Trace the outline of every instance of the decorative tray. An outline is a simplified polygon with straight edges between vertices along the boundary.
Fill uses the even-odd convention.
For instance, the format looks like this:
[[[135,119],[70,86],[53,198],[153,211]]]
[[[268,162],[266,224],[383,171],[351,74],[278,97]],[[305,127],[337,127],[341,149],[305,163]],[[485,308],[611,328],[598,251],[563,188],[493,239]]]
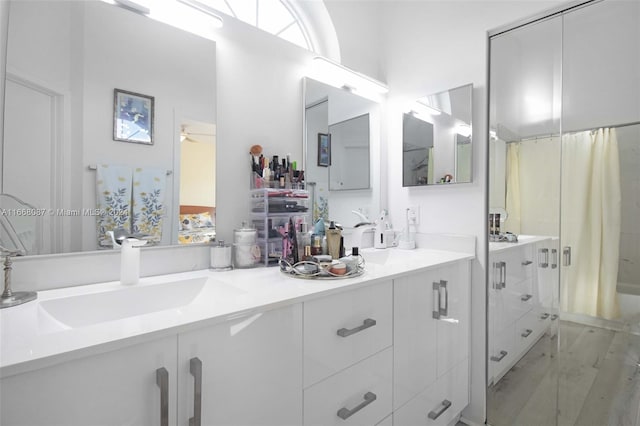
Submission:
[[[327,263],[318,263],[311,261],[301,261],[293,264],[280,257],[279,263],[280,271],[285,275],[300,279],[329,280],[352,278],[360,276],[364,273],[364,268],[365,264],[364,259],[360,255],[353,259],[354,261],[352,266],[347,266],[346,272],[342,274],[337,274],[330,271],[330,268],[335,264]]]

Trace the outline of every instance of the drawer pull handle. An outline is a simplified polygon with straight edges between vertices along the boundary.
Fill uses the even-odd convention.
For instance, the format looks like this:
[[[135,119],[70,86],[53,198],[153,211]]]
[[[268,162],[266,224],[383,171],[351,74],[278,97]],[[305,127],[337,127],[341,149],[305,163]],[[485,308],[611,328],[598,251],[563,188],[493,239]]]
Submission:
[[[554,321],[558,318],[558,315],[555,314],[551,316],[551,320]]]
[[[541,248],[543,249],[539,249],[538,255],[538,259],[539,267],[543,268],[547,268],[549,265],[549,249],[547,248]],[[541,257],[542,254],[542,259]]]
[[[357,406],[352,409],[351,410],[345,407],[341,408],[337,413],[338,417],[344,420],[348,419],[348,418],[376,400],[377,396],[372,392],[367,392],[364,396],[364,401]]]
[[[508,352],[503,350],[501,350],[499,356],[491,356],[490,360],[496,362],[500,362],[504,357],[508,355]]]
[[[526,260],[521,263],[523,267],[524,266],[528,266],[532,264],[534,262],[530,260]]]
[[[529,329],[527,329],[520,335],[524,338],[525,338],[529,337],[532,334],[533,330]]]
[[[550,314],[548,313],[543,313],[540,317],[541,320],[547,320],[545,319],[549,318]]]
[[[444,399],[441,404],[442,407],[438,410],[430,411],[428,414],[428,418],[434,420],[435,420],[443,414],[447,409],[451,407],[452,403],[451,401]]]
[[[525,302],[529,300],[533,297],[531,294],[526,294],[521,297],[521,301]]]
[[[552,262],[551,267],[552,269],[556,269],[558,265],[558,251],[557,249],[553,249],[551,250],[552,256]]]
[[[160,389],[160,426],[168,426],[169,414],[169,403],[168,399],[169,387],[169,375],[167,369],[163,367],[156,369],[156,382]]]
[[[337,330],[337,335],[343,337],[347,337],[359,332],[376,325],[376,320],[368,318],[363,321],[363,324],[359,326],[352,329],[340,328],[342,329]]]
[[[431,316],[435,319],[439,319],[443,316],[448,316],[448,305],[449,301],[448,296],[448,291],[447,287],[448,281],[444,280],[440,280],[439,282],[433,282],[432,286],[434,293],[434,309]],[[442,291],[444,291],[444,308],[442,305]]]
[[[199,358],[195,357],[190,359],[190,372],[194,377],[194,405],[193,409],[194,415],[189,420],[189,426],[201,426],[202,395],[202,362]]]

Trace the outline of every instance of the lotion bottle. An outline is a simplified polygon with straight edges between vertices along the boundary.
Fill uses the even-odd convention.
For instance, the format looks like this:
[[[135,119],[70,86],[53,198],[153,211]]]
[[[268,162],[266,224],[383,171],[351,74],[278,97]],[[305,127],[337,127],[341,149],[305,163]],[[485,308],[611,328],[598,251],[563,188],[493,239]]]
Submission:
[[[328,254],[334,259],[338,259],[340,256],[340,249],[341,231],[335,225],[334,221],[331,221],[329,227],[326,231]]]

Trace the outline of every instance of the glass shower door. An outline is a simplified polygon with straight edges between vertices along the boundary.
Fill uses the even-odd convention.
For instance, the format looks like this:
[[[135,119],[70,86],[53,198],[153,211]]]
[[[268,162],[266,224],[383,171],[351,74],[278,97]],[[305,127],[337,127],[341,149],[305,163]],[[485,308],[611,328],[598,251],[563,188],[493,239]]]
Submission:
[[[562,328],[560,336],[559,425],[640,425],[640,197],[640,21],[640,2],[604,0],[563,15],[562,176],[561,243],[564,256],[561,271],[561,312]]]
[[[562,17],[555,17],[494,36],[490,40],[490,68],[489,215],[500,216],[489,243],[487,391],[487,423],[493,425],[555,425],[557,417],[557,378],[559,254],[558,250],[560,201],[560,115]],[[515,239],[509,233],[519,236],[517,241],[508,241]]]

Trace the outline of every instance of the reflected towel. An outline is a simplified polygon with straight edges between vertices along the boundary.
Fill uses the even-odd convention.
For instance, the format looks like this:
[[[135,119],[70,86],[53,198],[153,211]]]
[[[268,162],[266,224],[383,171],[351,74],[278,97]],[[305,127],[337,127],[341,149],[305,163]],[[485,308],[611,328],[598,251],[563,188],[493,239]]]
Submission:
[[[150,168],[135,168],[133,175],[133,187],[132,202],[133,206],[132,225],[132,229],[133,233],[139,233],[147,235],[146,239],[151,243],[159,244],[162,237],[162,220],[164,216],[164,203],[166,180],[166,170]]]
[[[106,235],[106,231],[111,231],[121,227],[130,233],[131,201],[132,173],[131,168],[124,166],[119,166],[99,164],[96,171],[96,206],[100,214],[96,216],[97,220],[97,239],[99,248],[110,248],[113,246],[111,238]]]

